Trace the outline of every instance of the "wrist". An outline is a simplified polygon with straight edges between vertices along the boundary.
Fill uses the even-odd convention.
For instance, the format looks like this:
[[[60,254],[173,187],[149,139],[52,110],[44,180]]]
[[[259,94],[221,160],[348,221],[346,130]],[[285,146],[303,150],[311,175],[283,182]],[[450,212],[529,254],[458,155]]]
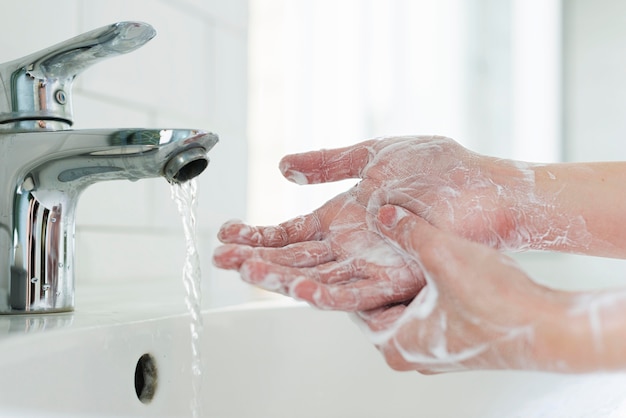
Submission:
[[[496,208],[494,220],[494,229],[498,236],[500,243],[499,247],[503,247],[512,250],[522,250],[532,248],[543,239],[545,234],[541,233],[538,224],[548,224],[549,220],[543,202],[544,198],[537,195],[537,177],[542,175],[537,173],[538,167],[532,164],[511,160],[493,159],[493,163],[489,165],[489,177],[494,180],[498,190]]]
[[[535,165],[533,169],[535,173],[535,188],[534,195],[538,204],[537,210],[539,214],[533,221],[537,239],[531,244],[532,248],[600,256],[621,258],[626,257],[626,238],[621,220],[626,209],[626,203],[621,194],[622,185],[626,178],[626,166],[622,163],[557,163],[544,165]]]
[[[534,164],[511,161],[506,161],[509,167],[506,186],[507,190],[503,195],[504,218],[506,222],[504,233],[510,248],[520,250],[529,249],[584,253],[588,253],[593,241],[588,227],[584,209],[581,204],[586,198],[579,195],[585,183],[579,176],[583,175],[582,170],[574,176],[570,171],[576,171],[574,165],[566,168],[564,164]]]
[[[550,290],[550,296],[540,304],[541,308],[537,313],[534,331],[534,341],[532,355],[539,370],[557,372],[576,372],[581,371],[581,365],[582,352],[588,351],[578,343],[588,340],[587,330],[574,322],[571,314],[573,303],[572,296],[564,292]]]
[[[576,373],[599,371],[622,370],[626,367],[626,342],[623,337],[623,319],[626,315],[623,300],[626,296],[615,289],[599,292],[562,292],[552,291],[553,296],[545,302],[543,312],[538,318],[535,331],[534,355],[540,370]]]

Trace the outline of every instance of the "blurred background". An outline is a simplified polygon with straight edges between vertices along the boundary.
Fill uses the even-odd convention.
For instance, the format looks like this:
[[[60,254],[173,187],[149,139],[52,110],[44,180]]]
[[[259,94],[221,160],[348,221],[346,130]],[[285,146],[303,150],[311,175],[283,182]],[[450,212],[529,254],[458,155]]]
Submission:
[[[369,138],[389,135],[436,134],[450,136],[475,152],[535,162],[621,160],[626,159],[626,82],[626,2],[615,0],[392,0],[251,0],[249,19],[249,169],[248,218],[255,224],[274,223],[311,210],[356,182],[348,180],[336,185],[296,186],[281,179],[276,167],[280,158],[287,153],[349,145]],[[537,280],[551,286],[578,289],[626,284],[625,261],[558,254],[530,252],[514,255]]]
[[[206,129],[218,133],[222,141],[210,152],[211,163],[199,181],[198,228],[206,304],[226,305],[257,297],[261,294],[239,281],[236,273],[217,270],[210,264],[218,227],[227,219],[238,218],[257,224],[273,224],[310,211],[354,184],[355,180],[326,185],[298,186],[284,180],[277,169],[280,158],[287,153],[349,145],[370,138],[392,135],[437,134],[453,137],[465,146],[480,153],[535,162],[626,159],[626,83],[626,2],[613,0],[185,0],[30,1],[28,8],[16,1],[2,0],[0,60],[9,61],[94,28],[123,20],[140,20],[153,24],[159,35],[138,51],[100,63],[79,76],[74,91],[75,128],[124,127],[178,127]],[[171,279],[181,274],[185,251],[180,220],[164,179],[135,182],[116,182],[94,185],[85,192],[78,206],[77,237],[77,283]],[[613,285],[626,279],[624,261],[531,252],[517,258],[539,280],[557,286],[580,288]]]

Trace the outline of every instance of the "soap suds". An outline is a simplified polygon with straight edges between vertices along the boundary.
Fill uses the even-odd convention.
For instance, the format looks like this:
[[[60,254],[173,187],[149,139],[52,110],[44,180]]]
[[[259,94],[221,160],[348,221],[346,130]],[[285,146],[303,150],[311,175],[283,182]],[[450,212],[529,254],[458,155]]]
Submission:
[[[302,167],[295,164],[293,158],[281,161],[279,168],[286,178],[298,184],[310,184],[359,177],[361,181],[350,190],[332,199],[316,211],[275,226],[255,227],[237,223],[227,223],[219,233],[223,242],[252,246],[260,249],[216,252],[216,259],[231,266],[242,265],[240,272],[245,281],[303,300],[323,309],[350,310],[380,307],[374,303],[387,305],[406,304],[402,315],[385,329],[373,331],[362,323],[362,328],[375,345],[394,344],[407,361],[444,368],[446,361],[455,367],[474,359],[477,363],[488,350],[499,362],[497,346],[516,339],[532,340],[534,332],[529,324],[503,329],[480,318],[466,317],[468,323],[474,322],[492,333],[491,340],[468,343],[465,347],[453,349],[449,337],[454,332],[448,318],[440,305],[440,293],[435,280],[427,275],[417,259],[411,259],[382,236],[376,225],[376,217],[382,205],[391,204],[401,206],[423,218],[436,227],[497,249],[509,250],[554,249],[584,250],[592,243],[584,217],[569,215],[556,205],[558,195],[544,196],[537,192],[535,170],[540,165],[500,159],[485,160],[445,137],[396,137],[370,141],[338,151],[319,151],[299,156]],[[426,351],[409,350],[396,338],[400,328],[414,321],[431,321],[427,336],[433,342]],[[589,322],[593,328],[600,329],[601,318],[590,314]],[[260,247],[271,247],[272,251],[263,251]],[[302,260],[310,256],[309,264]],[[308,163],[310,172],[303,169]]]

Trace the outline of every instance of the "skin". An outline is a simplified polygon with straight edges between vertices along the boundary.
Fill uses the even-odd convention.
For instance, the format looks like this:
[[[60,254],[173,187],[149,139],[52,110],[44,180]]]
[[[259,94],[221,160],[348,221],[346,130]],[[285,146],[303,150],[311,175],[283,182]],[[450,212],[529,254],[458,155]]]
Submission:
[[[497,250],[539,249],[615,257],[626,257],[626,236],[619,220],[626,209],[626,199],[618,199],[626,176],[625,163],[558,164],[538,165],[493,158],[472,153],[447,137],[402,137],[368,141],[350,147],[285,156],[279,167],[287,179],[305,185],[357,177],[360,183],[308,214],[275,226],[259,227],[236,222],[225,223],[218,235],[224,245],[216,249],[213,262],[220,268],[238,270],[244,280],[263,288],[304,300],[317,307],[358,313],[374,341],[394,368],[433,372],[471,368],[518,368],[569,371],[608,366],[599,360],[584,365],[576,360],[582,354],[598,357],[599,347],[610,347],[604,336],[611,317],[607,295],[572,295],[580,304],[537,286]],[[434,229],[448,234],[437,261],[450,270],[445,274],[425,266],[425,260],[402,246],[380,228],[379,210],[390,204],[403,207]],[[563,350],[560,335],[564,318],[578,317],[587,324],[588,334],[573,326],[581,341],[592,341],[593,355],[579,343],[571,356]],[[463,302],[479,301],[478,295],[491,295],[481,301],[481,307],[463,306]],[[480,318],[496,318],[505,322],[478,326]],[[413,351],[417,343],[429,344],[430,351]],[[483,258],[472,258],[472,252],[488,251]],[[539,313],[548,310],[542,317],[528,315],[528,310]],[[421,322],[430,324],[425,328],[416,326]],[[453,238],[463,243],[457,248]]]
[[[536,284],[507,256],[488,247],[474,243],[437,229],[419,217],[401,208],[385,205],[378,214],[378,228],[404,256],[407,263],[417,264],[427,277],[427,287],[421,291],[436,299],[429,304],[428,296],[417,298],[407,305],[401,304],[358,313],[366,332],[376,344],[391,367],[397,370],[415,370],[425,373],[432,373],[473,369],[510,369],[573,372],[621,369],[626,367],[625,344],[622,337],[623,327],[618,318],[625,313],[626,292],[559,292]],[[594,313],[603,329],[596,328],[589,306],[594,306]]]

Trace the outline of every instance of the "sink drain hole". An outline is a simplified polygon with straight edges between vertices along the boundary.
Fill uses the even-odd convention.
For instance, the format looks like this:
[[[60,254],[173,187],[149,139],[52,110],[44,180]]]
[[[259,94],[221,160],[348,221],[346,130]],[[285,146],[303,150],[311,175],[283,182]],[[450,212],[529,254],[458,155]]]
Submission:
[[[156,363],[155,359],[150,354],[146,353],[140,357],[137,363],[135,371],[135,390],[138,398],[142,403],[146,404],[151,402],[156,391],[158,379]]]

